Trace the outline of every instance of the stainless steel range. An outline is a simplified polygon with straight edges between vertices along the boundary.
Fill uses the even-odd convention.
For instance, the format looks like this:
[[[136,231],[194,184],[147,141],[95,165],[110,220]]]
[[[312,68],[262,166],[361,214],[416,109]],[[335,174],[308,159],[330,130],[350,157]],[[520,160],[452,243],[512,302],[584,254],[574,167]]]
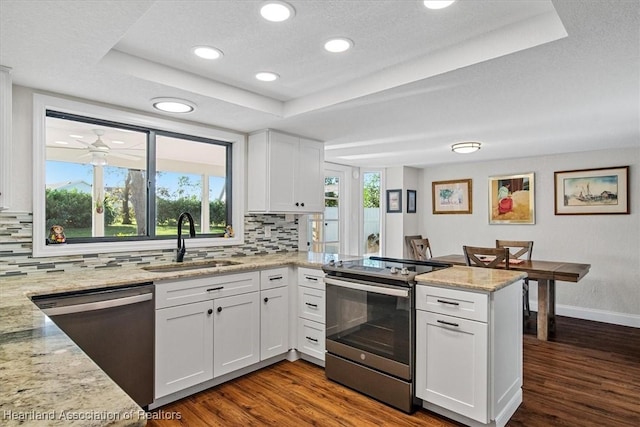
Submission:
[[[416,275],[451,266],[447,264],[432,262],[372,257],[367,259],[332,262],[323,266],[326,288],[326,351],[325,370],[327,378],[366,394],[410,414],[419,403],[414,396],[415,356],[415,316],[414,279]]]

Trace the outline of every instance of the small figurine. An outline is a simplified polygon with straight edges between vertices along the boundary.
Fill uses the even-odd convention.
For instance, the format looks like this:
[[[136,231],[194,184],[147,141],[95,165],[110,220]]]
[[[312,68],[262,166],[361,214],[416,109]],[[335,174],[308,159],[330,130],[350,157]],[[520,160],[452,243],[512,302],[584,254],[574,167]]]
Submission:
[[[64,243],[66,242],[66,238],[64,233],[64,229],[62,226],[58,225],[53,225],[50,229],[50,231],[48,239],[48,243],[53,244],[57,244]]]
[[[227,238],[234,237],[234,233],[233,229],[231,225],[228,225],[224,234],[224,237]]]

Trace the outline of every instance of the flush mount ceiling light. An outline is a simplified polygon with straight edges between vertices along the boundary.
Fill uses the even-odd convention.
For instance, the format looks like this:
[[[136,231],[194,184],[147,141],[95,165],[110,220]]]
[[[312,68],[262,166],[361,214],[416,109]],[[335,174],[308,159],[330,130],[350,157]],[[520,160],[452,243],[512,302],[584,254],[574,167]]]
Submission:
[[[257,72],[255,76],[258,80],[266,82],[271,82],[277,80],[279,77],[279,75],[275,73],[271,72]]]
[[[151,100],[151,101],[154,108],[161,111],[165,112],[176,113],[188,113],[194,111],[196,105],[188,101],[184,100],[175,98],[155,98]]]
[[[196,46],[192,48],[192,52],[197,56],[204,59],[213,60],[217,59],[223,56],[223,52],[216,48],[208,46]]]
[[[353,41],[347,38],[341,37],[336,37],[338,38],[333,38],[326,41],[324,45],[325,50],[329,52],[335,53],[339,53],[344,52],[350,49],[354,45]]]
[[[455,0],[426,0],[423,2],[424,6],[430,9],[441,9],[445,8],[449,6],[455,2]]]
[[[462,143],[457,143],[452,145],[451,148],[453,152],[464,154],[471,153],[477,151],[481,148],[481,143],[479,142],[460,142]]]
[[[285,2],[281,1],[268,1],[261,7],[260,12],[263,18],[269,21],[274,22],[281,22],[287,20],[295,15],[295,10],[292,6]]]

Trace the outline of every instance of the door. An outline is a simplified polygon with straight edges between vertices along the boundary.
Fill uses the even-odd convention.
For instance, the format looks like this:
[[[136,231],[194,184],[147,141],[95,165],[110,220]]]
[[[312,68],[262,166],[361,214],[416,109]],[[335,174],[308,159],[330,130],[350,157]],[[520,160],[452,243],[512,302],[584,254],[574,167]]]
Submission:
[[[269,136],[270,149],[268,150],[269,160],[269,195],[268,210],[285,212],[297,210],[295,203],[298,202],[295,188],[297,179],[299,138],[293,136],[270,131]]]
[[[155,352],[156,356],[155,395],[156,399],[187,388],[213,378],[213,301],[205,301],[156,310],[156,339]]]
[[[298,161],[295,166],[297,170],[297,179],[295,183],[296,189],[296,201],[302,205],[298,208],[303,212],[323,212],[322,185],[324,150],[324,145],[321,143],[300,138],[298,155],[299,155]]]
[[[416,396],[428,402],[483,423],[488,423],[488,328],[486,323],[418,310],[416,310]]]
[[[311,252],[332,253],[342,253],[345,225],[343,219],[345,215],[345,207],[343,194],[345,194],[344,173],[340,171],[335,171],[327,170],[324,179],[324,208],[322,214],[312,214],[308,216],[307,240]]]
[[[261,359],[262,360],[285,353],[289,350],[289,322],[288,287],[285,286],[277,288],[261,291],[260,314],[261,319],[260,326],[261,347],[260,351]]]
[[[259,302],[260,292],[253,292],[214,300],[214,378],[261,361],[260,360],[260,309]]]
[[[362,203],[362,250],[363,255],[381,255],[382,224],[381,217],[381,193],[382,171],[366,171],[362,173],[362,192],[363,196]]]

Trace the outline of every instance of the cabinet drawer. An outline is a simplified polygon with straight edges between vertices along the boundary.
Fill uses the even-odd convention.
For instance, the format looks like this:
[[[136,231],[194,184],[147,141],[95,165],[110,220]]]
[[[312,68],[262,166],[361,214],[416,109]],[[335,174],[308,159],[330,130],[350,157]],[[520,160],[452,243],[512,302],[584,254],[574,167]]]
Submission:
[[[324,273],[320,270],[305,268],[298,268],[298,285],[300,285],[317,289],[323,290],[325,289],[324,278]]]
[[[311,321],[304,319],[299,319],[298,330],[298,344],[297,349],[301,352],[321,360],[325,361],[325,326],[317,322]]]
[[[288,285],[288,267],[283,267],[281,268],[266,270],[260,272],[260,289],[263,290],[271,289]]]
[[[298,316],[310,320],[324,324],[325,322],[325,291],[307,287],[305,286],[298,286]]]
[[[426,285],[416,285],[416,309],[473,320],[484,322],[488,322],[488,294]]]
[[[208,300],[251,292],[259,291],[260,276],[258,271],[246,273],[228,275],[204,277],[192,279],[178,280],[172,280],[156,282],[156,308],[164,308],[184,304]]]

